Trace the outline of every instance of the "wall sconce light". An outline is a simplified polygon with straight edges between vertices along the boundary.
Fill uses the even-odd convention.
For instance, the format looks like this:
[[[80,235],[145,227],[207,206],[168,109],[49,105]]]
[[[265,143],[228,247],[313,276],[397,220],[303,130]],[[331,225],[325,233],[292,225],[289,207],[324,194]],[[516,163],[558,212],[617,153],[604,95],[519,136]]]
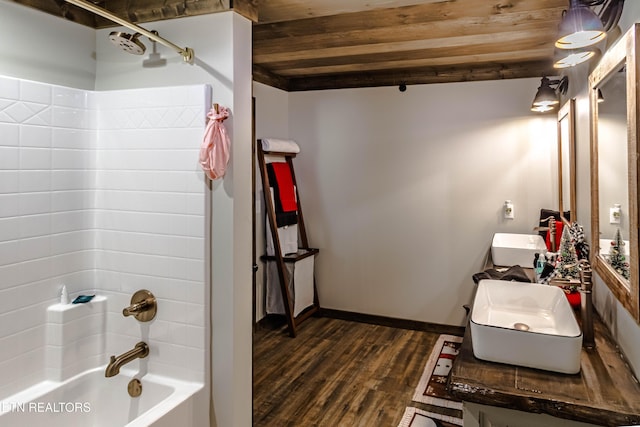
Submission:
[[[569,10],[565,12],[559,27],[558,39],[555,44],[556,47],[562,49],[578,49],[593,45],[603,40],[606,36],[606,32],[599,16],[580,0],[570,0],[570,5]]]
[[[538,89],[531,106],[531,111],[538,112],[546,112],[554,110],[558,106],[560,101],[558,92],[565,94],[568,88],[568,77],[564,76],[561,80],[551,80],[546,77],[542,77],[540,86]]]

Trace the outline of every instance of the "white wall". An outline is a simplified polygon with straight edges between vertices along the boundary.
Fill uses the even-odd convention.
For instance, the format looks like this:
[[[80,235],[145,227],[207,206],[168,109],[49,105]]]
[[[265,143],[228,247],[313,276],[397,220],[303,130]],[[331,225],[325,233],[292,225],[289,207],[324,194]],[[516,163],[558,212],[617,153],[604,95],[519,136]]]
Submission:
[[[252,400],[252,289],[252,251],[251,228],[252,221],[251,198],[252,114],[251,91],[251,22],[237,14],[232,14],[233,20],[232,30],[233,98],[231,102],[233,117],[229,126],[232,130],[232,150],[229,171],[222,182],[214,182],[212,200],[212,280],[213,374],[213,397],[216,420],[219,426],[250,426],[252,418],[251,404]]]
[[[94,89],[96,66],[95,53],[95,33],[93,29],[27,7],[7,0],[0,0],[0,36],[3,41],[0,45],[0,75],[85,89]]]
[[[472,275],[481,270],[494,232],[503,231],[529,233],[538,222],[540,208],[552,208],[557,205],[556,172],[556,129],[554,117],[534,116],[529,111],[531,99],[539,83],[537,79],[415,86],[400,94],[396,87],[289,93],[288,133],[282,130],[284,123],[272,130],[285,133],[301,145],[302,153],[294,162],[311,245],[320,248],[316,272],[321,306],[329,308],[437,323],[462,325],[464,317],[463,304],[469,303],[473,288]],[[279,93],[269,93],[257,87],[258,114],[266,104],[261,97],[284,106]],[[501,209],[505,199],[514,201],[516,220],[502,220]],[[258,115],[258,137],[277,136],[266,133],[271,131]]]

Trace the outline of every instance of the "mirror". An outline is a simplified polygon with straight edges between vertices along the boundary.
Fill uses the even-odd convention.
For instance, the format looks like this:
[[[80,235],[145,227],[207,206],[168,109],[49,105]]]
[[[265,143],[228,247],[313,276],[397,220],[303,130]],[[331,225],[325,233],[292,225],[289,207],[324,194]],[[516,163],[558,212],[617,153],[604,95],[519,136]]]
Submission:
[[[575,99],[569,99],[560,109],[558,113],[558,162],[559,202],[559,210],[562,220],[566,223],[571,222],[571,217],[576,218],[576,168],[575,145]]]
[[[640,26],[635,24],[604,56],[589,78],[589,90],[591,118],[592,262],[593,267],[623,306],[640,324],[638,276],[638,175],[637,153],[638,141],[637,124],[638,118],[637,105],[638,99],[636,79],[636,37]]]
[[[614,245],[614,239],[619,229],[621,238],[625,244],[621,251],[628,262],[630,248],[629,241],[629,186],[627,182],[628,175],[627,130],[626,82],[626,69],[623,65],[619,70],[615,71],[598,86],[598,178],[599,200],[599,232],[600,254],[623,278],[623,285],[629,289],[629,265],[618,256],[612,255],[612,250],[617,250],[619,245]]]

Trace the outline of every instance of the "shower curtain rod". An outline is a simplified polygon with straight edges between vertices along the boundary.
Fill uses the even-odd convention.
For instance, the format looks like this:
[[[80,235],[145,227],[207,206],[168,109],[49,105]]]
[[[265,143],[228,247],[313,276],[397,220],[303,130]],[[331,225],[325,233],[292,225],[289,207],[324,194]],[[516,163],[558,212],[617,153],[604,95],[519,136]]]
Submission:
[[[175,51],[182,56],[184,61],[190,64],[194,64],[195,55],[194,50],[188,47],[182,48],[152,32],[118,17],[107,10],[97,6],[85,0],[64,0],[67,2],[96,14],[139,33],[145,36],[151,40],[155,41]]]

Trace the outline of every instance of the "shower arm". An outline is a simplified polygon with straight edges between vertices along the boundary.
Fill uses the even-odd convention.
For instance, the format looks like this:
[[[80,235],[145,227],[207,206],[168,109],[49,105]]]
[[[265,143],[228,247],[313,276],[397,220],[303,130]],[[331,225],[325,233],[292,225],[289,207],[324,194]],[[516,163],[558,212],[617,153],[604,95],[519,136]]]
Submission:
[[[188,47],[182,48],[152,32],[145,29],[135,24],[129,22],[113,14],[107,10],[97,6],[85,0],[64,0],[67,2],[94,13],[123,26],[124,26],[145,36],[151,40],[159,43],[175,51],[183,57],[184,62],[191,64],[194,64],[195,55],[194,50]]]

